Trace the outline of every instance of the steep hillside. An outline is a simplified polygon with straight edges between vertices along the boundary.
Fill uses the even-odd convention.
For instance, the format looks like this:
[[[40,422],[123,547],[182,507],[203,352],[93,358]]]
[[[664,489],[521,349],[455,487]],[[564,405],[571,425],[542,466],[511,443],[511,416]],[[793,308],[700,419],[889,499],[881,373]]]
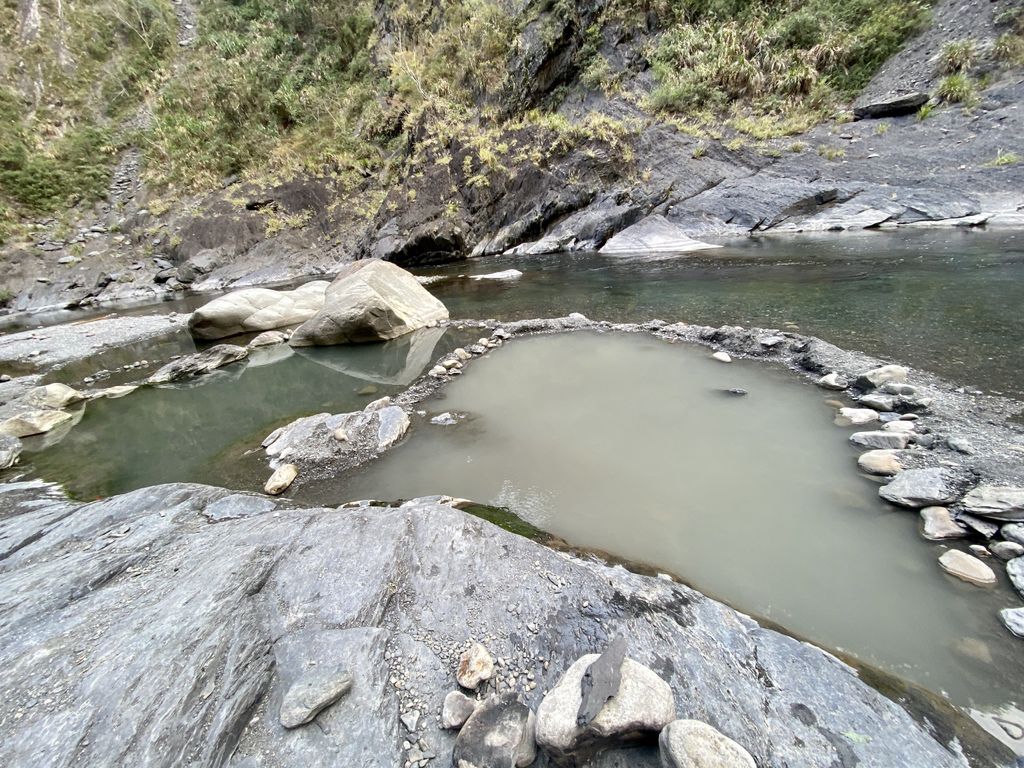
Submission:
[[[599,247],[614,232],[656,212],[693,234],[732,234],[790,226],[822,214],[814,229],[884,208],[888,221],[905,221],[908,208],[930,220],[1016,212],[1020,176],[1020,75],[1024,54],[1024,3],[869,0],[785,2],[762,0],[600,0],[586,4],[521,0],[379,1],[330,0],[100,0],[69,2],[5,0],[0,25],[0,230],[6,274],[2,297],[13,309],[76,303],[238,282],[263,282],[330,270],[342,260],[372,254],[409,264],[519,248],[535,251]],[[886,99],[891,90],[932,96],[916,115],[850,124],[851,108]],[[943,195],[880,207],[878,185],[917,187],[930,177]]]

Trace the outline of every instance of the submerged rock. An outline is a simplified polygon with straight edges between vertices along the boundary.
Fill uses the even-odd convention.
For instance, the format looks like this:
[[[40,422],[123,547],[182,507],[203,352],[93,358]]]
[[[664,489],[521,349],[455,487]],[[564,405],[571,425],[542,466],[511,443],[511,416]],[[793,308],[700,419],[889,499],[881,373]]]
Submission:
[[[306,346],[369,342],[392,339],[447,319],[448,312],[444,305],[419,284],[414,276],[395,264],[378,260],[365,260],[348,265],[335,279],[327,289],[322,309],[296,329],[289,341],[292,346]]]
[[[1024,488],[1007,486],[984,485],[977,487],[965,495],[962,501],[964,509],[970,513],[995,520],[1010,521],[1024,520]]]
[[[280,722],[285,728],[292,729],[310,722],[325,708],[334,703],[351,689],[353,682],[352,676],[345,670],[326,669],[311,671],[293,683],[285,695],[280,712]]]
[[[249,352],[245,347],[229,344],[218,344],[204,351],[175,360],[162,367],[147,379],[148,384],[164,384],[209,373],[219,368],[244,359],[248,356]]]
[[[535,721],[534,713],[511,693],[491,697],[479,705],[466,721],[456,739],[452,756],[452,764],[458,768],[524,768],[534,762],[537,753],[534,733]]]
[[[608,700],[593,719],[585,725],[579,725],[577,720],[583,700],[581,684],[589,667],[600,657],[596,654],[587,654],[573,663],[558,682],[544,698],[537,710],[537,742],[543,748],[557,756],[585,753],[638,740],[650,739],[677,716],[671,687],[649,668],[629,658],[624,659],[621,666],[621,680],[616,694]]]
[[[894,504],[907,507],[918,508],[945,504],[956,500],[957,496],[946,470],[941,468],[903,470],[888,484],[879,489],[879,495],[884,499]]]
[[[836,391],[841,391],[846,389],[849,385],[849,381],[836,372],[832,372],[823,376],[816,381],[817,385],[825,389]]]
[[[664,768],[758,768],[747,750],[708,724],[695,720],[676,720],[664,728],[660,735],[659,740],[662,764]]]
[[[838,414],[840,418],[850,425],[859,426],[878,421],[879,417],[878,412],[869,408],[859,408],[843,407],[839,409]]]
[[[312,281],[288,292],[262,288],[252,288],[236,291],[217,298],[196,310],[189,319],[189,329],[196,338],[211,340],[250,332],[265,331],[302,323],[314,316],[322,307],[328,285],[327,281]]]
[[[980,586],[993,586],[997,582],[995,574],[989,566],[976,557],[959,550],[948,550],[939,559],[940,566],[948,573],[964,581]]]

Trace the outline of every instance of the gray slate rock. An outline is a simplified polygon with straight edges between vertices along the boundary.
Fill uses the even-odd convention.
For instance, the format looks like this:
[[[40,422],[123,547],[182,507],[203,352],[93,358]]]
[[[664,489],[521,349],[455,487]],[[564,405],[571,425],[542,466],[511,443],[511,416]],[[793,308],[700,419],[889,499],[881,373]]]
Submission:
[[[353,677],[346,670],[332,669],[312,670],[293,683],[285,695],[280,712],[280,722],[286,728],[295,728],[310,722],[325,708],[331,705],[352,688]]]
[[[1001,526],[1000,532],[1003,538],[1009,541],[1024,545],[1024,523],[1012,523]]]
[[[236,492],[195,485],[165,485],[86,504],[70,502],[47,486],[26,484],[0,492],[0,592],[5,630],[0,637],[0,765],[139,765],[172,768],[186,755],[194,766],[244,765],[247,759],[273,768],[307,768],[312,765],[399,766],[408,759],[401,747],[400,694],[389,678],[411,682],[425,703],[440,701],[452,685],[450,666],[439,664],[435,648],[449,643],[453,627],[478,628],[498,638],[521,637],[521,619],[506,610],[512,604],[543,628],[535,637],[552,668],[534,667],[538,686],[523,695],[534,707],[565,665],[620,633],[630,638],[630,657],[662,671],[684,717],[709,721],[750,750],[759,765],[834,766],[834,739],[854,722],[862,739],[843,743],[848,758],[864,765],[903,765],[908,754],[930,768],[967,768],[969,754],[977,765],[1013,763],[1006,751],[955,710],[927,697],[899,705],[864,683],[853,669],[808,644],[777,633],[687,587],[559,553],[450,507],[419,501],[400,508],[370,506],[337,510],[289,508],[211,526],[202,511]],[[314,668],[348,668],[355,679],[351,692],[317,716],[316,727],[285,730],[277,718],[289,684]],[[451,754],[455,735],[421,717],[421,737],[438,756]],[[655,750],[637,749],[619,766],[653,766]],[[959,737],[951,747],[939,741],[915,716]],[[571,724],[579,707],[579,677],[568,716]],[[502,640],[496,649],[508,658],[514,641]],[[28,708],[26,691],[48,692]]]
[[[441,720],[442,727],[446,729],[460,729],[477,708],[479,702],[459,691],[451,691],[445,696],[442,707]]]
[[[626,644],[624,637],[618,635],[609,646],[586,670],[581,681],[581,693],[582,699],[577,717],[577,725],[584,727],[591,723],[608,701],[618,693],[621,680],[621,667],[625,658]]]
[[[695,720],[676,720],[664,728],[659,737],[660,752],[663,768],[758,768],[747,750],[708,724]]]
[[[930,98],[927,93],[915,91],[907,93],[894,93],[867,100],[854,106],[854,119],[859,120],[901,116],[917,112]]]
[[[148,384],[162,384],[195,377],[209,373],[219,368],[244,359],[248,356],[249,352],[245,347],[228,344],[218,344],[204,351],[175,360],[162,367],[147,379]]]
[[[965,495],[962,502],[965,510],[970,513],[995,520],[1008,521],[1015,521],[1024,520],[1024,488],[1009,486],[981,485],[975,488]]]
[[[854,433],[848,438],[851,443],[858,446],[871,449],[904,449],[910,443],[910,435],[905,433],[880,431],[867,431]]]
[[[1006,569],[1008,576],[1015,589],[1024,597],[1024,557],[1017,557],[1007,563]]]
[[[452,756],[452,764],[458,768],[522,768],[534,762],[537,753],[534,733],[535,719],[533,712],[512,693],[490,697],[481,704],[466,721],[456,739]]]
[[[897,474],[891,482],[879,489],[879,495],[884,499],[896,505],[914,508],[942,505],[956,500],[957,494],[951,484],[947,471],[941,468],[927,468],[925,469],[908,469]]]
[[[22,443],[18,438],[7,435],[0,435],[0,469],[6,469],[11,467],[17,462],[22,450]]]
[[[600,249],[600,253],[614,255],[659,252],[687,252],[722,247],[693,239],[687,233],[685,229],[669,221],[659,214],[653,214],[613,235]]]
[[[961,538],[968,536],[968,530],[954,519],[948,508],[937,506],[928,506],[921,510],[922,529],[924,537],[930,540],[941,540]]]
[[[1000,541],[989,544],[989,550],[992,555],[1002,560],[1007,561],[1020,557],[1024,554],[1024,545],[1015,542],[1003,541]]]

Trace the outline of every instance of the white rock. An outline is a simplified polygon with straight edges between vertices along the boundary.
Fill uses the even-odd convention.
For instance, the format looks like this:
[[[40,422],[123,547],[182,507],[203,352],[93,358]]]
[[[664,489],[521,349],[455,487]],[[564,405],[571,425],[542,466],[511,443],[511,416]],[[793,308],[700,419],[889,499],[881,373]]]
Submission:
[[[478,706],[479,702],[458,691],[452,691],[447,694],[443,702],[441,717],[441,726],[446,729],[454,729],[461,728]]]
[[[281,466],[272,474],[265,485],[264,490],[268,495],[278,495],[284,492],[294,481],[298,474],[298,466],[289,463]]]
[[[189,320],[189,328],[193,335],[201,339],[217,339],[243,333],[268,330],[301,323],[313,317],[323,306],[328,283],[324,281],[312,281],[290,291],[280,291],[263,288],[249,288],[233,292],[213,300],[196,310]]]
[[[940,540],[962,538],[968,535],[968,530],[954,519],[947,508],[939,506],[931,506],[921,509],[920,514],[922,522],[923,536],[930,540]]]
[[[816,381],[817,385],[823,388],[836,391],[845,390],[849,385],[848,380],[841,376],[836,372],[832,372],[823,376]]]
[[[959,550],[948,550],[939,559],[940,566],[948,573],[967,582],[980,586],[991,586],[996,584],[996,576],[990,567],[979,559]]]
[[[894,475],[904,469],[898,460],[898,455],[896,451],[887,449],[868,450],[858,457],[858,465],[861,470],[871,474],[883,476]]]
[[[839,417],[843,420],[851,425],[858,426],[879,421],[878,411],[868,408],[859,408],[843,407],[839,409]]]
[[[716,360],[725,363],[731,363],[732,359],[730,355],[726,352],[722,351],[717,351],[711,356]]]
[[[67,412],[54,410],[34,410],[21,413],[6,420],[0,424],[0,435],[6,435],[19,438],[48,432],[60,425],[73,420],[73,416]]]
[[[863,386],[878,387],[891,382],[898,383],[903,383],[907,381],[909,371],[906,367],[898,365],[885,365],[862,373],[858,379],[858,384]]]
[[[23,397],[22,402],[36,409],[62,409],[68,406],[85,400],[87,396],[62,383],[52,383],[47,385],[34,388]]]
[[[473,643],[471,647],[461,655],[456,675],[457,682],[464,688],[474,691],[483,682],[490,679],[494,672],[494,664],[493,659],[485,647],[479,643]]]

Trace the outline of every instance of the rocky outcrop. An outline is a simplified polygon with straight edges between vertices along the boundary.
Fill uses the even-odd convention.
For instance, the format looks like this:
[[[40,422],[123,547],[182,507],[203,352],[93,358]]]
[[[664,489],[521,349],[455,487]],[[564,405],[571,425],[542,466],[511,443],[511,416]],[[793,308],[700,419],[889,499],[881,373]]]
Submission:
[[[194,311],[189,321],[189,330],[197,338],[207,340],[219,339],[239,334],[266,331],[300,324],[310,319],[322,308],[328,283],[324,281],[311,281],[291,291],[280,291],[262,288],[251,288],[232,292],[211,301]]]
[[[654,253],[681,253],[722,247],[692,239],[683,228],[670,222],[660,215],[652,215],[624,229],[613,236],[600,248],[599,253],[612,255]]]
[[[915,717],[859,679],[855,671],[829,654],[768,629],[685,586],[566,556],[448,507],[418,501],[399,508],[307,509],[209,487],[171,484],[83,505],[26,488],[0,494],[0,610],[6,630],[0,638],[0,763],[7,765],[267,765],[296,768],[327,763],[392,768],[408,760],[402,741],[447,762],[456,738],[432,717],[408,718],[416,733],[399,721],[399,713],[436,708],[451,687],[462,638],[492,636],[488,649],[514,670],[529,670],[539,685],[532,689],[506,674],[496,685],[498,693],[516,693],[531,710],[573,661],[607,645],[611,634],[629,637],[629,656],[666,680],[680,717],[711,723],[749,751],[759,765],[905,764],[907,755],[930,768],[1000,765],[1009,761],[1006,753],[940,700],[911,699]],[[313,724],[286,730],[278,717],[289,691],[313,669],[347,670],[352,679],[350,692],[320,712]],[[656,746],[600,756],[592,765],[654,767],[659,761]],[[213,524],[204,512],[227,499],[240,512],[250,499],[258,511]],[[538,622],[539,632],[524,631],[525,622]]]
[[[858,101],[854,106],[853,113],[856,120],[876,119],[901,116],[915,112],[928,101],[930,97],[927,93],[915,92],[907,93],[891,93],[878,97],[867,97]]]
[[[343,270],[327,289],[322,310],[296,329],[289,341],[292,346],[305,346],[368,342],[392,339],[447,319],[449,314],[443,304],[428,293],[412,275],[394,264],[378,260],[368,260],[354,263]]]

